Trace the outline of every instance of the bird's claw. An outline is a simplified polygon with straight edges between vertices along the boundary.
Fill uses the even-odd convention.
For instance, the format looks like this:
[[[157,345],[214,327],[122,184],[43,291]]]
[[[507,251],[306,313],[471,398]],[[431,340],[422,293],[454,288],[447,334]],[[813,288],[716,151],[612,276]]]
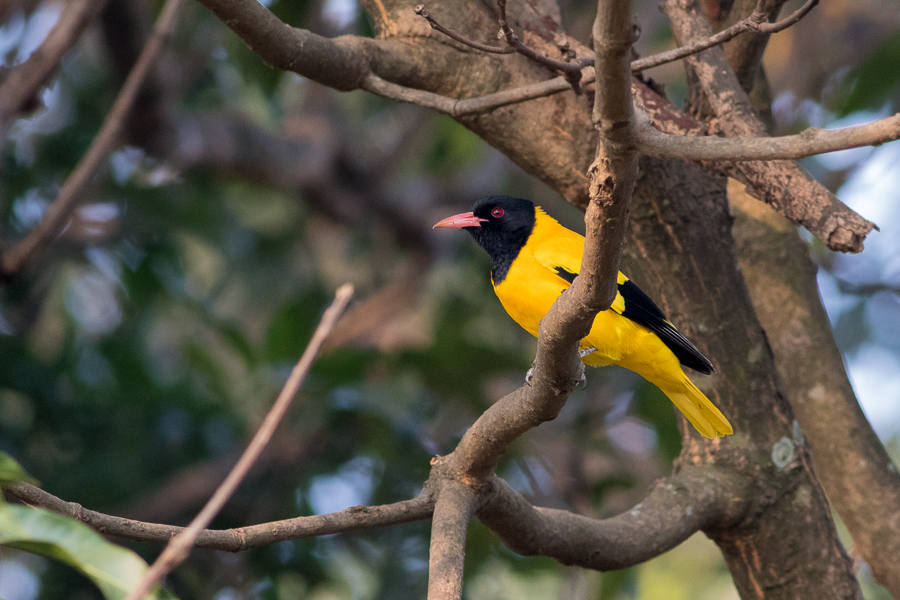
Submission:
[[[582,359],[594,352],[598,351],[595,347],[591,346],[586,347],[579,350],[579,358]]]
[[[527,372],[525,377],[525,381],[526,385],[531,386],[534,373],[534,367],[532,366]]]
[[[587,388],[587,384],[586,375],[582,369],[579,380],[576,382],[575,391],[583,391]]]

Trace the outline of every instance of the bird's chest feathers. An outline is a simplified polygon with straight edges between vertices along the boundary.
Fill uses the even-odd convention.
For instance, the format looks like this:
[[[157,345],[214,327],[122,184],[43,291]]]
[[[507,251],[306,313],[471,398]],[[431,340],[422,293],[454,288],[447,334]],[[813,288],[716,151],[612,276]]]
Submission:
[[[521,326],[537,337],[539,322],[547,313],[558,296],[568,285],[536,260],[533,253],[526,246],[510,267],[506,276],[494,289],[501,303],[510,316]]]

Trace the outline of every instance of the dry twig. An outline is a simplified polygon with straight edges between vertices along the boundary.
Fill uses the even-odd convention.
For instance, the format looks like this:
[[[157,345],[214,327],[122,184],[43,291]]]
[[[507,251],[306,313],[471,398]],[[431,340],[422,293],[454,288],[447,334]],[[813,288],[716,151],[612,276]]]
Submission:
[[[684,58],[702,51],[725,43],[745,32],[753,32],[767,34],[779,32],[797,23],[817,5],[820,0],[809,0],[797,10],[786,18],[774,23],[766,23],[766,0],[760,0],[751,15],[735,24],[719,32],[704,39],[685,44],[675,49],[632,61],[631,66],[633,72],[637,72]]]
[[[417,521],[429,518],[433,514],[434,500],[428,495],[422,495],[416,498],[386,505],[370,506],[355,506],[336,513],[299,517],[226,530],[201,530],[194,543],[194,547],[233,552],[237,552],[273,543]],[[3,490],[25,504],[41,507],[72,518],[84,523],[103,535],[114,536],[141,542],[166,543],[184,531],[184,527],[139,521],[110,515],[87,509],[76,503],[65,501],[32,485],[23,483]]]
[[[325,312],[306,349],[291,373],[281,392],[245,451],[237,463],[204,507],[187,528],[170,541],[162,553],[146,572],[136,587],[130,591],[125,600],[140,600],[152,586],[186,558],[200,531],[206,527],[233,493],[272,436],[274,431],[300,387],[315,359],[319,350],[351,298],[353,291],[352,285],[346,283],[337,290],[334,301]]]
[[[177,22],[176,18],[182,0],[168,0],[156,23],[152,34],[105,120],[103,125],[84,156],[66,181],[56,198],[46,211],[42,220],[30,234],[9,251],[0,255],[0,277],[13,275],[19,272],[27,261],[61,232],[91,179],[96,174],[102,163],[115,148],[129,112],[159,54],[165,40],[172,32]]]

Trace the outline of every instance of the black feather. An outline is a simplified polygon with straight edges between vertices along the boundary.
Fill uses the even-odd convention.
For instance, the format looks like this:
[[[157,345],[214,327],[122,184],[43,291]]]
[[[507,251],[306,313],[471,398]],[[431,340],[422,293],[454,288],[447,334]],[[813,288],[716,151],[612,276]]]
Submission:
[[[683,365],[704,374],[709,374],[715,371],[714,366],[689,340],[676,330],[659,307],[636,285],[630,280],[618,285],[618,290],[625,300],[625,309],[621,315],[653,331],[676,356]],[[556,274],[571,285],[578,273],[573,273],[558,265],[554,270]]]
[[[555,269],[555,273],[560,277],[566,281],[571,285],[574,281],[578,273],[573,273],[562,267],[558,266]]]
[[[665,315],[647,295],[630,280],[618,285],[618,290],[625,300],[625,308],[622,315],[654,332],[675,355],[683,365],[704,374],[710,374],[716,370],[711,362],[685,337],[668,321]]]

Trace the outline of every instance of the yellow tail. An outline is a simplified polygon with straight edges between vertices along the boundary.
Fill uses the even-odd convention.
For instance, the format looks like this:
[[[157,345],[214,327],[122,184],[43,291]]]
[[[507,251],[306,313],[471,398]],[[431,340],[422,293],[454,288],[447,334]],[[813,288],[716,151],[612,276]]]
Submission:
[[[698,431],[704,436],[711,439],[733,433],[733,428],[726,418],[712,402],[703,394],[689,378],[685,375],[682,385],[673,387],[664,387],[660,388]]]

